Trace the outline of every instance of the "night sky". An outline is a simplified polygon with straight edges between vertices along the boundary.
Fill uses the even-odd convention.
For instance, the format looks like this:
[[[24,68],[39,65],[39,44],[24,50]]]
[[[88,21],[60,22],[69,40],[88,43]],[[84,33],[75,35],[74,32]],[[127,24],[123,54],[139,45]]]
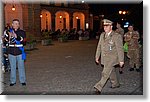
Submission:
[[[139,3],[125,3],[127,4],[123,3],[122,4],[120,3],[121,4],[117,3],[119,4],[111,3],[107,4],[105,3],[99,4],[101,3],[95,4],[89,4],[90,8],[90,14],[91,12],[94,16],[103,15],[105,16],[103,17],[111,20],[114,22],[117,22],[118,21],[123,23],[127,21],[128,21],[133,24],[134,24],[135,28],[141,31],[142,33],[143,27],[143,2]],[[119,15],[119,10],[125,10],[130,12],[126,15]],[[123,21],[120,19],[124,18],[127,19]]]

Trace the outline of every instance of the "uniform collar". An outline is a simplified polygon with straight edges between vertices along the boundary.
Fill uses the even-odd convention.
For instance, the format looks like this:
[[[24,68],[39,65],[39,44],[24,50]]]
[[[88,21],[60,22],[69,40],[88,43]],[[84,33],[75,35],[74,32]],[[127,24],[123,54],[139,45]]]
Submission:
[[[112,35],[114,31],[113,30],[108,33],[108,37]]]
[[[112,32],[111,30],[107,35],[109,36]]]
[[[19,28],[16,30],[13,28],[14,31],[17,31],[21,29]]]
[[[113,30],[108,33],[105,33],[104,39],[108,39],[112,36],[114,31]]]

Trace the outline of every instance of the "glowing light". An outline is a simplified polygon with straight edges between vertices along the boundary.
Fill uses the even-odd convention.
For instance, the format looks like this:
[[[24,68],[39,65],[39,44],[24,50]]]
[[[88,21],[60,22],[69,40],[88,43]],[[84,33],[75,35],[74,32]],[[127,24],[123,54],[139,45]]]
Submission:
[[[12,11],[15,11],[16,10],[14,5],[13,4]]]
[[[119,14],[122,14],[122,11],[119,11]]]
[[[86,24],[86,29],[90,28],[89,27],[89,24],[87,22]]]
[[[40,16],[42,19],[42,14]]]
[[[126,11],[121,12],[125,15],[126,13]]]
[[[59,17],[62,18],[62,16]]]
[[[129,25],[129,22],[127,22],[124,24]]]

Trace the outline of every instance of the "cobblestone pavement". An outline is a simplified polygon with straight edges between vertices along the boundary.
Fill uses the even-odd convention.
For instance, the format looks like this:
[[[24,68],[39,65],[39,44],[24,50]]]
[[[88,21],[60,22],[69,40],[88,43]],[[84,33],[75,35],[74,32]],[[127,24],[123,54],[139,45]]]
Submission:
[[[27,57],[27,61],[25,62],[27,81],[27,85],[22,87],[17,78],[17,82],[15,86],[9,86],[9,72],[5,73],[4,76],[4,92],[1,94],[39,94],[43,95],[48,94],[53,94],[57,95],[64,94],[73,94],[80,95],[78,94],[89,95],[95,95],[95,91],[93,87],[100,79],[102,70],[101,66],[97,66],[94,61],[95,50],[97,45],[97,40],[91,40],[87,41],[70,41],[66,43],[60,43],[56,41],[53,42],[53,45],[47,46],[43,46],[39,43],[36,47],[37,49],[32,51],[28,51]],[[142,95],[143,93],[143,77],[142,72],[139,73],[135,71],[131,72],[128,71],[129,67],[128,66],[128,59],[125,63],[124,72],[123,74],[119,74],[119,72],[117,68],[116,69],[118,73],[117,72],[120,82],[121,86],[120,88],[112,89],[109,87],[111,86],[110,82],[107,83],[104,88],[101,95]]]

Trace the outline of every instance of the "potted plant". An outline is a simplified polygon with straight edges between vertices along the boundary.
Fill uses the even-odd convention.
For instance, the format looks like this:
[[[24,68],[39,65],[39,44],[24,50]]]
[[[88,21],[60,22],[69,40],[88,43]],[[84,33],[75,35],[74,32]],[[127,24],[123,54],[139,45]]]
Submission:
[[[67,42],[68,40],[68,34],[66,33],[62,34],[61,34],[58,39],[59,42]]]
[[[49,32],[43,32],[42,37],[43,35],[42,40],[42,42],[41,42],[43,46],[46,46],[52,44],[52,40],[50,39]]]

